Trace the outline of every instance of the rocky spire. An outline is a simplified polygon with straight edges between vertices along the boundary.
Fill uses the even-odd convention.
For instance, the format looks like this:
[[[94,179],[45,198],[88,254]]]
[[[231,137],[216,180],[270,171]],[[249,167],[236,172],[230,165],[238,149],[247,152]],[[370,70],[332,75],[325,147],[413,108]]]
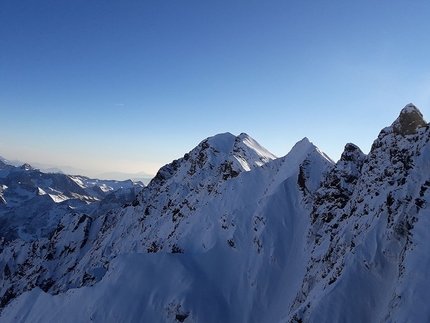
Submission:
[[[392,126],[394,133],[404,135],[414,134],[416,130],[427,125],[426,121],[424,119],[422,114],[419,109],[415,107],[411,102],[403,108],[400,113],[399,117],[395,120]]]

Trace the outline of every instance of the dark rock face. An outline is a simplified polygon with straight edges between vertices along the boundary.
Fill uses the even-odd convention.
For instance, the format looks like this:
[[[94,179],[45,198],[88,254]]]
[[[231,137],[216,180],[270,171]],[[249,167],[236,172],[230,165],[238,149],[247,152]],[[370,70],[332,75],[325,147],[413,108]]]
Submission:
[[[409,104],[401,111],[399,116],[396,121],[392,125],[394,133],[399,134],[404,136],[409,135],[415,133],[418,128],[425,127],[427,124],[423,117],[423,116],[419,109],[414,106],[413,104]]]
[[[321,183],[321,188],[315,193],[314,208],[312,215],[313,219],[311,220],[315,223],[316,221],[329,222],[333,219],[336,212],[343,209],[352,196],[357,181],[361,174],[361,170],[366,156],[357,146],[349,142],[345,147],[340,159],[332,169],[326,174],[324,179]]]
[[[360,148],[354,144],[348,142],[345,146],[344,151],[341,156],[341,161],[345,161],[346,162],[350,161],[357,165],[360,169],[363,163],[364,155]]]

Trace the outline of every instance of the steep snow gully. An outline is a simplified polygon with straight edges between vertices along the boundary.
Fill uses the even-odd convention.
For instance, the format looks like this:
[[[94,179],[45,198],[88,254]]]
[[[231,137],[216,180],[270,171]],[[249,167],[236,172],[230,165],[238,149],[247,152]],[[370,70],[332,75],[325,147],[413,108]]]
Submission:
[[[428,207],[430,198],[430,130],[421,113],[415,106],[408,104],[391,126],[382,129],[367,156],[356,145],[348,143],[339,161],[335,163],[305,138],[296,144],[286,156],[277,158],[246,134],[234,135],[227,133],[208,138],[181,158],[161,168],[149,185],[140,189],[133,200],[125,204],[98,205],[90,214],[65,213],[48,234],[24,240],[18,236],[4,237],[0,243],[0,322],[260,322],[430,322],[430,278],[430,216]],[[8,221],[14,232],[21,232],[18,226]],[[30,227],[38,232],[37,226],[40,221]]]

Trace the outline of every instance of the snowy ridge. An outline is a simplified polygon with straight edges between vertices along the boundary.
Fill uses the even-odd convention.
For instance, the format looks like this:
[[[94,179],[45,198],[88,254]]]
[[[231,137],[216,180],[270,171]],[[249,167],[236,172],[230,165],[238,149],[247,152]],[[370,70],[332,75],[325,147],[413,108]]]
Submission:
[[[425,248],[422,241],[414,246],[412,242],[416,230],[420,231],[421,225],[428,226],[426,219],[428,215],[423,202],[430,169],[425,161],[430,157],[428,153],[429,129],[418,124],[413,134],[401,134],[393,131],[405,110],[402,110],[399,118],[389,127],[382,130],[369,155],[365,156],[356,146],[347,145],[341,159],[327,175],[316,195],[312,217],[313,224],[308,233],[309,243],[307,248],[310,252],[309,268],[303,280],[302,287],[290,309],[292,313],[288,316],[291,321],[317,322],[320,317],[328,317],[337,322],[377,322],[408,321],[413,314],[417,317],[411,321],[428,321],[430,312],[417,309],[425,298],[424,292],[429,286],[429,282],[411,280],[407,280],[410,285],[406,287],[402,282],[405,272],[409,270],[415,271],[416,265],[405,263],[407,256],[414,259],[415,248]],[[405,290],[413,290],[418,297],[405,294]],[[366,302],[354,302],[353,299],[366,299]],[[403,285],[403,292],[395,292]],[[344,301],[347,294],[350,301]],[[410,111],[410,106],[406,106],[406,111]],[[334,306],[340,302],[342,306]]]
[[[135,199],[119,209],[100,203],[91,215],[65,213],[51,236],[27,242],[18,239],[0,242],[0,270],[3,274],[0,287],[1,322],[182,322],[425,322],[430,320],[427,294],[430,284],[426,274],[430,264],[428,248],[429,228],[427,207],[430,191],[429,141],[430,131],[417,107],[407,105],[393,125],[382,130],[367,156],[356,145],[348,143],[339,161],[335,163],[305,138],[296,144],[286,156],[277,159],[248,135],[222,134],[206,139],[183,157],[161,168],[149,185],[141,190]]]
[[[306,158],[310,159],[321,168],[331,165],[307,139],[297,144],[286,157],[270,161],[271,154],[264,166],[257,166],[266,155],[263,150],[243,144],[244,135],[237,137],[227,134],[205,140],[183,158],[163,167],[156,177],[131,205],[118,212],[112,212],[94,219],[89,226],[82,225],[89,219],[77,220],[63,219],[50,241],[45,241],[46,249],[38,245],[30,248],[36,249],[43,269],[38,275],[33,295],[45,295],[40,289],[54,294],[68,290],[74,295],[72,287],[89,286],[98,290],[103,282],[98,283],[107,269],[115,271],[115,266],[123,266],[120,260],[136,262],[120,255],[132,253],[158,253],[167,265],[159,264],[164,270],[163,280],[176,287],[177,282],[169,279],[172,270],[177,272],[178,268],[170,265],[172,256],[179,265],[189,269],[190,263],[196,263],[193,270],[187,272],[191,285],[189,290],[198,294],[204,293],[207,283],[220,290],[214,294],[226,299],[220,306],[219,316],[213,316],[213,322],[227,320],[247,320],[251,316],[260,317],[266,315],[265,305],[254,306],[260,302],[260,286],[255,290],[261,268],[271,264],[267,271],[276,278],[280,276],[279,266],[284,267],[283,251],[292,247],[287,239],[280,239],[285,231],[302,239],[304,231],[295,233],[293,227],[300,227],[299,223],[285,221],[284,216],[288,209],[291,214],[301,214],[301,205],[292,205],[284,199],[287,193],[298,195],[297,185],[298,163]],[[160,313],[165,313],[173,319],[181,313],[177,307],[189,312],[185,306],[175,302],[171,305],[162,303],[153,305],[152,320],[158,322]],[[229,284],[239,290],[249,290],[249,300],[245,303],[239,298],[232,298]],[[266,218],[267,209],[273,207],[272,201],[278,201],[275,209],[281,211],[277,216]],[[207,306],[207,312],[195,313],[195,319],[208,317],[212,307]],[[264,283],[277,294],[278,283],[274,280]],[[244,159],[251,170],[241,169],[242,163],[235,163],[238,157]],[[249,274],[242,278],[242,271],[230,272],[231,266],[238,266]],[[116,317],[124,315],[136,318],[140,313],[132,312],[125,314],[122,309]],[[154,258],[142,257],[139,268],[148,266],[147,261]],[[198,282],[193,280],[194,271],[206,277]],[[232,304],[242,309],[235,314],[228,311]],[[148,281],[142,279],[139,283],[143,290]],[[231,277],[213,285],[212,280],[218,281],[223,277]],[[203,178],[204,172],[212,172],[209,178]],[[221,265],[214,272],[213,261]],[[221,300],[209,298],[207,302],[217,302]],[[252,306],[256,308],[251,312],[244,309]],[[79,320],[83,317],[73,316],[70,320]],[[53,272],[51,268],[65,268]],[[100,294],[102,302],[108,301]],[[113,279],[125,279],[121,275]],[[107,298],[110,292],[102,292]],[[188,299],[189,307],[194,299]],[[243,191],[243,186],[251,189]],[[75,308],[72,312],[79,313]],[[154,279],[152,274],[148,278]]]

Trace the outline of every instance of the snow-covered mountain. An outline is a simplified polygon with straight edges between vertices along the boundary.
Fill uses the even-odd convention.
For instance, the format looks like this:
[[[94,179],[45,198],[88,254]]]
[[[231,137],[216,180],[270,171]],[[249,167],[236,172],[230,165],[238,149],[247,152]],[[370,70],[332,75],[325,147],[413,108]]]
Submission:
[[[195,149],[160,169],[148,186],[140,189],[133,201],[118,208],[97,203],[91,214],[67,212],[58,221],[52,234],[25,241],[21,238],[3,239],[0,245],[0,290],[1,322],[294,322],[430,322],[429,281],[426,274],[430,266],[428,199],[430,183],[430,131],[419,110],[411,104],[405,107],[392,125],[383,129],[366,156],[355,144],[347,143],[340,160],[335,163],[305,138],[296,144],[286,156],[277,158],[247,135],[220,134],[202,141]]]
[[[7,240],[12,240],[19,238],[28,241],[49,236],[55,229],[60,219],[67,213],[90,214],[102,204],[106,210],[109,204],[113,207],[118,204],[120,206],[133,200],[138,190],[143,187],[143,183],[136,183],[132,181],[112,181],[92,179],[82,176],[74,176],[57,173],[44,173],[28,164],[24,164],[19,167],[8,165],[0,160],[0,235]]]
[[[76,168],[68,166],[63,166],[47,164],[43,164],[35,162],[31,162],[30,165],[44,173],[58,173],[71,175],[76,174],[87,174],[83,177],[87,177],[96,178],[101,180],[105,180],[122,181],[131,180],[135,182],[141,182],[146,185],[148,184],[153,177],[154,176],[145,172],[132,173],[114,172],[106,172],[95,174],[89,170],[81,169]],[[19,167],[27,163],[17,160],[9,160],[0,156],[0,162],[3,162],[5,164]]]

